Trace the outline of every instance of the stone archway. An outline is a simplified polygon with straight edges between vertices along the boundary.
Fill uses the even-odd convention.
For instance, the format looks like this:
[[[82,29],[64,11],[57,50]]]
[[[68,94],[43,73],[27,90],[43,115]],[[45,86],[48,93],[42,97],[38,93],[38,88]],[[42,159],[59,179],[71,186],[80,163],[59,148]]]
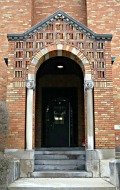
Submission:
[[[79,64],[81,68],[85,75],[86,74],[91,74],[91,70],[90,66],[89,61],[84,54],[80,50],[75,47],[70,46],[66,44],[63,44],[59,43],[61,44],[52,45],[45,48],[44,48],[37,53],[32,60],[32,64],[35,66],[33,70],[31,67],[32,72],[35,73],[36,73],[41,64],[48,59],[55,56],[63,56],[68,57],[74,60]]]
[[[86,103],[86,119],[87,127],[86,125],[87,137],[87,148],[89,149],[93,149],[94,147],[94,138],[93,119],[93,96],[92,94],[93,84],[90,66],[88,59],[85,57],[83,53],[76,48],[74,47],[68,46],[70,45],[56,44],[58,45],[53,45],[45,48],[38,52],[34,58],[33,57],[31,68],[31,73],[28,74],[28,79],[26,84],[27,88],[27,107],[26,126],[27,126],[26,133],[26,144],[27,149],[32,149],[32,125],[33,121],[32,120],[33,100],[33,90],[35,87],[35,77],[34,73],[36,73],[41,64],[45,61],[52,57],[58,56],[62,56],[69,57],[77,62],[81,68],[84,74],[84,88],[86,91],[86,97],[85,95]]]

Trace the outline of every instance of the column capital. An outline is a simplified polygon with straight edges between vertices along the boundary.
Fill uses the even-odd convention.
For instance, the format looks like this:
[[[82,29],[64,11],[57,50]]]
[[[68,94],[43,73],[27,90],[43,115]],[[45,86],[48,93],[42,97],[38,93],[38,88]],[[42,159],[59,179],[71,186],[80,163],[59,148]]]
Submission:
[[[26,87],[29,89],[35,89],[35,80],[31,79],[27,79],[26,82]]]
[[[93,89],[94,85],[94,83],[92,79],[88,80],[84,80],[84,86],[85,90],[92,89]]]

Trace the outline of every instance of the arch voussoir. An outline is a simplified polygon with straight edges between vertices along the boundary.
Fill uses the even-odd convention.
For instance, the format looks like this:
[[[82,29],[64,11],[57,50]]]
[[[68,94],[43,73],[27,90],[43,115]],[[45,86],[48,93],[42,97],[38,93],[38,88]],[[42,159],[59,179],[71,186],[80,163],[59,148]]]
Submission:
[[[78,49],[75,47],[71,46],[67,44],[57,43],[59,44],[54,44],[46,47],[42,49],[36,54],[32,60],[32,64],[34,64],[36,68],[35,67],[35,72],[37,71],[40,66],[43,62],[44,61],[52,57],[59,56],[65,56],[70,58],[76,61],[80,66],[83,71],[83,72],[87,73],[91,73],[91,69],[90,66],[89,61],[85,55]]]

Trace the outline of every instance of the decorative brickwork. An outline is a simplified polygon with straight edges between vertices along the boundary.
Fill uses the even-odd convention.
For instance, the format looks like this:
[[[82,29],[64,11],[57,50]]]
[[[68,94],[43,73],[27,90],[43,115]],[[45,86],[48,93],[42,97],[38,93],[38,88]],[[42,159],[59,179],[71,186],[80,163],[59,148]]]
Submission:
[[[105,58],[106,60],[105,53],[106,49],[105,48],[107,41],[111,40],[112,35],[102,35],[96,34],[94,33],[85,26],[83,24],[79,23],[66,14],[60,11],[55,13],[55,14],[44,21],[38,24],[26,32],[22,34],[18,35],[16,34],[12,34],[8,35],[8,38],[11,42],[12,40],[16,42],[14,42],[15,50],[14,54],[15,58],[15,78],[20,78],[25,77],[25,70],[29,67],[31,58],[35,56],[34,60],[35,59],[39,60],[43,55],[47,54],[50,50],[47,49],[47,45],[51,50],[51,45],[53,44],[57,44],[57,47],[54,48],[54,50],[64,50],[62,49],[69,51],[68,50],[80,58],[81,61],[85,58],[81,59],[82,54],[89,60],[90,66],[93,72],[94,78],[97,79],[105,79],[106,77],[106,65]],[[74,46],[75,48],[70,49],[69,46]],[[41,48],[41,57],[39,51]],[[20,40],[25,40],[24,42],[22,41],[17,41]],[[36,56],[34,55],[38,52]],[[65,44],[67,45],[62,45]]]

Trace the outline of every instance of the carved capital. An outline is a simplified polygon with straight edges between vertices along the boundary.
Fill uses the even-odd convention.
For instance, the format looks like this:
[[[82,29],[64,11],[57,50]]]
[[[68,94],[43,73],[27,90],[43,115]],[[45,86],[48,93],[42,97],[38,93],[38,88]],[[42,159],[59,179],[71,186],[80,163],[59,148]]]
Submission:
[[[35,80],[33,80],[27,79],[26,82],[26,87],[29,89],[35,89]]]
[[[85,80],[84,82],[84,86],[85,90],[89,89],[93,89],[94,85],[94,84],[93,80]]]

